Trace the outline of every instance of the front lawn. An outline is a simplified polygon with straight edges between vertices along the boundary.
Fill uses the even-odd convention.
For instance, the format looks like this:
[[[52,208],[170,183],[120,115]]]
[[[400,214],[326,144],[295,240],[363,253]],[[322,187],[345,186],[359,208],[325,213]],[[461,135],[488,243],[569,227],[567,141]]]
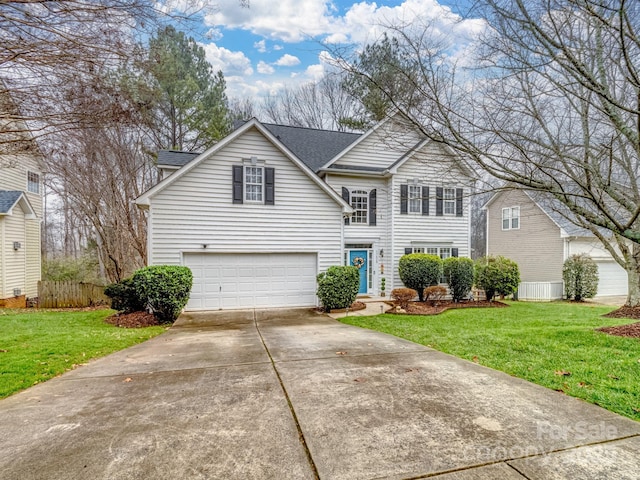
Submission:
[[[18,391],[56,376],[78,365],[144,341],[165,331],[165,327],[150,327],[139,329],[124,329],[105,323],[104,319],[114,311],[110,310],[76,311],[0,310],[0,399]]]
[[[436,316],[382,315],[367,317],[342,317],[342,322],[395,335],[504,372],[585,400],[636,420],[640,420],[640,339],[617,337],[594,331],[599,327],[632,323],[637,320],[603,318],[613,307],[586,304],[509,302],[510,308],[465,309],[448,311]]]

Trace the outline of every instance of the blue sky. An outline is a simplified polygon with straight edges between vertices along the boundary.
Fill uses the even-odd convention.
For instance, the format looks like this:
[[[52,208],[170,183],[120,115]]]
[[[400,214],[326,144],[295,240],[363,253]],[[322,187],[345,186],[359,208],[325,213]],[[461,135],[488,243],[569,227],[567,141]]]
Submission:
[[[330,49],[325,46],[337,47],[341,45],[361,46],[376,40],[383,33],[384,25],[404,23],[427,23],[454,42],[467,43],[472,36],[483,28],[484,23],[476,19],[462,21],[457,12],[466,7],[468,0],[392,0],[355,2],[344,0],[250,0],[250,8],[240,8],[238,0],[213,0],[217,4],[202,15],[196,29],[205,34],[197,36],[214,68],[222,70],[227,80],[227,90],[230,97],[259,99],[284,88],[319,79],[330,65]],[[167,0],[179,3],[187,0]]]

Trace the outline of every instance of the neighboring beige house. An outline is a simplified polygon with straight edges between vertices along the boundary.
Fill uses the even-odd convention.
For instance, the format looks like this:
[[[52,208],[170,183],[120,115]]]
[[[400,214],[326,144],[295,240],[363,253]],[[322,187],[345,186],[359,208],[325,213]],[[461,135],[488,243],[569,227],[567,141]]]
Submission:
[[[5,99],[0,99],[0,307],[25,307],[27,299],[38,296],[37,284],[41,277],[41,223],[43,216],[43,187],[42,183],[43,169],[42,156],[35,142],[22,124],[7,121],[10,112],[15,112],[15,106]]]
[[[474,180],[452,153],[428,141],[391,119],[382,122],[365,134],[357,134],[259,123],[255,118],[241,126],[206,152],[198,154],[170,151],[161,152],[158,159],[162,181],[135,201],[148,211],[148,264],[179,264],[189,266],[194,274],[194,283],[187,309],[193,310],[316,305],[316,275],[333,265],[351,264],[360,268],[360,295],[379,295],[382,277],[386,279],[386,292],[402,285],[397,272],[399,258],[406,253],[417,252],[433,253],[442,257],[470,255],[470,195],[474,187]]]
[[[564,296],[562,273],[563,263],[572,254],[587,253],[597,262],[599,274],[598,296],[627,295],[628,283],[626,271],[617,263],[594,235],[589,231],[574,224],[561,214],[562,208],[554,208],[555,202],[543,201],[532,194],[518,189],[511,189],[496,193],[483,207],[487,212],[487,254],[505,256],[517,262],[520,270],[521,280],[518,297],[523,300],[548,300],[559,299]]]

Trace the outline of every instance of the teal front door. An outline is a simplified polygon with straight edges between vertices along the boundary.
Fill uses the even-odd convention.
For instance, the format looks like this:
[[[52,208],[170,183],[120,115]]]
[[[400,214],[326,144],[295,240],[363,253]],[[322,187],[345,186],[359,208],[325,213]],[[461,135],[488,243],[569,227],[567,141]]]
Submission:
[[[359,294],[364,294],[368,293],[368,250],[349,250],[349,265],[355,266],[359,268],[360,280]]]

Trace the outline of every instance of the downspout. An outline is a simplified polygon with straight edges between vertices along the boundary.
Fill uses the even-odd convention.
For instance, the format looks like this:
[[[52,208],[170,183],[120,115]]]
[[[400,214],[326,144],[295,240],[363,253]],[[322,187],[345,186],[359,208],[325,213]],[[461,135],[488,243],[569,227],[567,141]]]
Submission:
[[[391,281],[386,283],[386,290],[390,292],[395,288],[394,283],[395,273],[395,237],[393,233],[395,230],[395,210],[394,197],[395,175],[391,175],[389,180],[390,188],[388,188],[388,194],[389,198],[387,204],[391,210],[390,215],[390,220],[387,233],[387,238],[390,239],[390,265],[387,266],[387,272],[390,272],[390,277],[385,271],[385,278],[390,278]]]
[[[6,256],[5,252],[6,248],[5,237],[5,216],[2,217],[2,222],[0,222],[0,282],[0,299],[4,299],[6,290]]]

